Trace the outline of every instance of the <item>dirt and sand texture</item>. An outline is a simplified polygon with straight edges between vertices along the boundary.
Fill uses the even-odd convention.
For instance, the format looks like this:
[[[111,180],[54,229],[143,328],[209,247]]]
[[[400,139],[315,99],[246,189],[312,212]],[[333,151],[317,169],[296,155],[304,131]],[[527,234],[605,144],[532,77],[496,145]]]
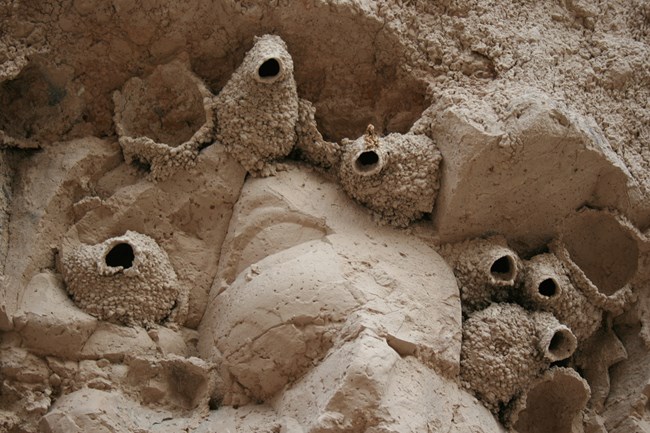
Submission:
[[[0,0],[0,431],[11,433],[128,432],[323,432],[626,433],[650,431],[650,1],[326,0],[274,1]]]

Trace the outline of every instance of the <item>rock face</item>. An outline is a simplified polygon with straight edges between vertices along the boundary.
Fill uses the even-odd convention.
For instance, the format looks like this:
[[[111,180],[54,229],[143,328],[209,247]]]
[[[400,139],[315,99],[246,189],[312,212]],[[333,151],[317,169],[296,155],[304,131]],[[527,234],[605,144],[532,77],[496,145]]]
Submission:
[[[484,115],[485,108],[472,100],[446,108],[433,106],[431,110],[436,113],[432,121],[430,134],[437,139],[444,159],[439,205],[435,208],[433,219],[438,235],[445,241],[456,241],[490,232],[499,233],[516,242],[518,247],[533,249],[546,239],[557,235],[557,229],[574,210],[586,204],[621,208],[629,202],[631,175],[595,124],[544,95],[524,88],[523,94],[508,101],[502,120],[492,123],[489,116],[483,125],[476,125],[472,120]]]
[[[650,4],[647,0],[616,2],[365,1],[359,0],[172,2],[11,0],[0,5],[0,431],[11,433],[125,432],[178,432],[397,433],[439,431],[454,433],[650,433],[649,395],[650,332]]]

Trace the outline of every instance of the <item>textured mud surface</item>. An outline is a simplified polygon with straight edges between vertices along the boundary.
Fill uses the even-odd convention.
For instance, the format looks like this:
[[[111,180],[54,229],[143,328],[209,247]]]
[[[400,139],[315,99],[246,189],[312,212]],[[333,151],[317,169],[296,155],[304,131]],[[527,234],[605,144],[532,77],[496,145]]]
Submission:
[[[11,433],[126,432],[338,432],[611,433],[650,432],[650,267],[650,1],[363,0],[231,1],[68,0],[60,2],[0,0],[0,430]]]

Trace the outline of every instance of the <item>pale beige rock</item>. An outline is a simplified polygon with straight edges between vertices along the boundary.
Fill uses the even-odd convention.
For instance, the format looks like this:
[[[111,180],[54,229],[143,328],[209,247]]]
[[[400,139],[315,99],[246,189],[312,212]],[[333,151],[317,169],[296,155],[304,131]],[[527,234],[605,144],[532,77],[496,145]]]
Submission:
[[[609,372],[609,388],[608,397],[601,412],[605,426],[608,432],[616,433],[631,432],[645,432],[650,424],[650,414],[647,409],[650,379],[648,367],[650,360],[648,356],[647,346],[639,334],[639,325],[633,320],[633,315],[627,314],[617,331],[619,342],[626,350],[626,359],[610,367]]]
[[[479,403],[476,398],[467,393],[460,393],[459,399],[454,407],[453,420],[450,427],[450,433],[464,433],[468,432],[477,433],[503,433],[507,430],[490,414],[489,410]]]
[[[3,348],[0,360],[0,375],[2,379],[2,393],[0,397],[0,404],[2,408],[2,415],[0,415],[0,425],[7,431],[19,431],[25,428],[30,429],[34,426],[24,420],[36,421],[46,413],[52,402],[52,396],[53,390],[49,382],[50,371],[45,361],[23,349],[15,348]]]
[[[355,341],[346,343],[337,351],[328,356],[316,369],[309,373],[273,404],[279,412],[299,421],[304,432],[327,431],[354,431],[387,432],[421,431],[448,424],[451,417],[459,421],[451,426],[465,432],[464,428],[473,428],[478,432],[498,432],[503,431],[481,405],[467,394],[457,389],[454,383],[437,375],[434,371],[423,366],[413,357],[400,358],[385,341],[369,331],[364,331]],[[344,371],[340,370],[341,365],[349,366]]]
[[[46,362],[23,349],[15,349],[4,350],[0,365],[0,372],[3,377],[26,383],[42,383],[48,380],[50,372]]]
[[[91,432],[130,433],[138,431],[146,426],[160,422],[170,414],[141,407],[118,392],[108,392],[90,389],[84,389],[60,398],[49,413],[43,417],[39,425],[40,429],[46,433],[84,433]]]
[[[327,352],[335,335],[339,330],[343,321],[359,304],[347,286],[343,273],[343,265],[330,245],[320,241],[312,241],[276,254],[249,267],[229,288],[214,300],[216,307],[209,314],[214,315],[217,326],[209,331],[214,334],[214,344],[222,354],[237,382],[249,390],[253,398],[263,400],[276,393],[293,377],[297,377]],[[271,293],[265,291],[266,286],[275,288]]]
[[[516,246],[528,249],[538,248],[545,240],[559,234],[557,229],[563,220],[577,208],[586,203],[602,206],[618,206],[620,201],[624,202],[631,176],[595,125],[544,95],[521,89],[522,95],[510,101],[505,119],[501,121],[493,113],[490,107],[473,100],[457,105],[433,107],[429,134],[435,137],[445,162],[442,166],[441,181],[442,186],[433,218],[437,233],[443,241],[455,241],[489,232],[501,233]]]
[[[78,357],[84,346],[97,327],[97,319],[78,309],[66,295],[65,288],[60,278],[50,273],[42,273],[34,276],[25,290],[22,306],[15,321],[21,324],[17,327],[23,339],[23,345],[33,351],[43,355],[50,355],[73,359]]]
[[[175,355],[170,355],[161,360],[154,357],[135,357],[128,360],[128,372],[125,380],[144,403],[150,405],[154,404],[184,410],[190,410],[205,406],[209,398],[210,382],[210,365],[198,358],[192,357],[187,358]]]
[[[369,331],[363,331],[354,341],[346,343],[334,352],[274,404],[280,414],[288,415],[298,420],[306,433],[323,431],[342,432],[362,431],[379,432],[421,431],[429,426],[448,424],[452,414],[449,406],[436,404],[442,396],[449,395],[456,385],[439,377],[435,372],[424,367],[413,357],[402,358],[381,338]]]
[[[156,342],[159,351],[163,356],[173,355],[171,354],[188,357],[191,353],[189,348],[188,343],[183,335],[166,327],[158,327],[148,332],[151,339]]]
[[[490,433],[494,432],[637,433],[650,431],[647,409],[650,336],[650,106],[650,6],[647,0],[534,2],[358,0],[171,2],[74,0],[70,2],[8,1],[0,2],[0,431],[12,433],[62,432],[205,433],[406,432]],[[156,314],[127,326],[91,317],[66,297],[59,275],[69,245],[98,245],[131,232],[156,240],[188,297],[188,317],[164,327]],[[352,174],[368,140],[376,145],[379,178],[367,183]],[[521,358],[510,364],[493,360],[495,350]],[[126,312],[138,309],[127,297],[114,299]],[[79,284],[79,293],[98,292],[89,284]],[[405,227],[377,226],[372,217]],[[363,133],[371,123],[377,135]]]
[[[78,362],[74,361],[66,360],[56,357],[47,357],[46,359],[49,367],[53,373],[51,374],[57,376],[53,379],[56,383],[59,379],[62,382],[58,385],[52,382],[52,376],[50,376],[50,381],[55,389],[59,389],[63,393],[68,393],[73,389],[77,389],[78,386],[75,380],[79,367]]]
[[[221,408],[217,411],[212,411],[206,419],[195,431],[197,433],[209,433],[236,432],[249,430],[262,432],[266,433],[276,431],[284,433],[302,433],[301,431],[291,430],[284,430],[285,426],[292,421],[280,421],[276,413],[271,407],[264,405],[249,405],[236,409],[225,407]]]
[[[302,187],[297,190],[286,182],[273,182],[272,188],[257,187],[259,181],[251,180],[245,184],[232,216],[227,236],[222,248],[218,274],[215,284],[231,284],[244,269],[265,257],[311,240],[321,239],[327,232],[327,227],[319,214],[318,206],[340,196],[335,190],[321,191],[320,199],[310,203],[309,197],[312,192]],[[294,212],[292,204],[293,199],[312,207],[306,212]],[[283,198],[291,188],[295,191],[288,204]],[[292,174],[298,177],[298,181],[301,186],[308,175]],[[220,287],[212,287],[213,297],[221,292]],[[282,179],[283,173],[279,173],[278,178]]]
[[[101,322],[95,331],[90,337],[82,349],[81,354],[82,358],[98,359],[105,358],[115,362],[120,362],[127,356],[145,355],[149,354],[154,355],[157,351],[157,347],[143,328],[131,328],[118,325],[107,322]]]
[[[11,212],[12,218],[9,224],[9,242],[12,246],[12,254],[7,256],[3,288],[0,292],[0,329],[11,329],[14,315],[20,304],[25,286],[35,274],[44,268],[51,268],[54,261],[54,253],[63,233],[73,220],[69,207],[81,194],[91,194],[98,179],[120,163],[119,147],[117,143],[93,138],[89,138],[65,143],[61,143],[31,157],[28,164],[22,164],[16,169]]]
[[[332,203],[351,203],[340,190],[317,174],[293,169],[270,178],[256,180],[246,186],[238,203],[224,248],[220,274],[222,278],[214,286],[211,301],[200,329],[199,350],[204,357],[223,360],[234,380],[225,377],[225,382],[237,384],[234,394],[244,391],[248,398],[266,400],[322,359],[341,333],[354,335],[366,328],[373,330],[401,355],[412,355],[435,370],[451,377],[458,373],[459,333],[455,331],[441,333],[440,329],[458,329],[460,310],[456,285],[450,270],[432,250],[418,241],[375,225],[368,216],[361,213],[356,222],[338,212],[325,200],[314,200],[311,191],[317,190]],[[377,245],[382,239],[397,247],[397,251],[386,247],[371,253],[363,246],[367,241]],[[303,185],[303,193],[290,196],[280,193],[297,184]],[[239,401],[240,396],[226,395],[225,401]],[[437,285],[431,286],[431,278],[436,278]]]

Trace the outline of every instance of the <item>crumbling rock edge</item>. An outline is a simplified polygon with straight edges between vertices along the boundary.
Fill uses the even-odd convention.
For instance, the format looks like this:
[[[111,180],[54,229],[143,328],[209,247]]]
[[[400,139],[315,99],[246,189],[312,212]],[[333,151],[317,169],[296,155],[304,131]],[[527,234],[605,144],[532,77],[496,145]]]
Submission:
[[[66,2],[47,6],[15,1],[0,6],[0,68],[0,326],[0,426],[9,432],[125,431],[229,431],[345,432],[428,431],[615,433],[647,430],[647,383],[648,337],[650,186],[648,171],[649,7],[646,0],[602,5],[577,1],[520,5],[448,2],[315,1],[298,3],[222,2],[218,4]]]

